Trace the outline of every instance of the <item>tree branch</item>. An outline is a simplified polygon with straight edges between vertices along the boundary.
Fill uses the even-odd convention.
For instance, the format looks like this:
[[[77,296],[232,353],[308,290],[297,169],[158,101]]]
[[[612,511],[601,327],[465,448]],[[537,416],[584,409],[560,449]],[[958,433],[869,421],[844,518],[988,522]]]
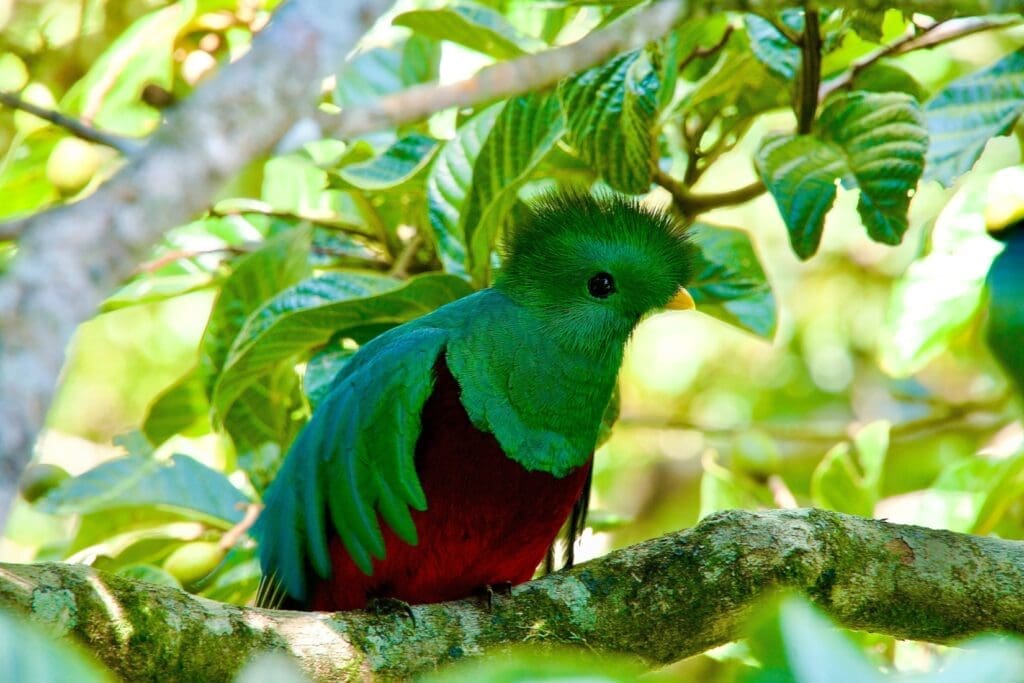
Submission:
[[[797,116],[797,132],[802,135],[810,133],[814,123],[819,101],[818,94],[821,76],[821,37],[819,12],[808,5],[804,10],[805,28],[800,42],[801,52],[800,71],[797,80],[796,112]]]
[[[512,589],[512,597],[496,600],[490,608],[480,599],[411,607],[413,616],[348,613],[302,613],[234,607],[72,564],[0,565],[0,606],[44,623],[54,633],[79,641],[118,674],[130,680],[226,680],[259,651],[285,649],[318,680],[363,680],[369,676],[406,677],[461,657],[481,654],[486,648],[528,640],[540,644],[582,645],[592,649],[632,654],[654,664],[666,664],[740,638],[749,614],[762,598],[781,588],[802,592],[844,626],[913,639],[948,642],[993,630],[1024,634],[1024,543],[888,523],[823,511],[802,509],[765,512],[732,511],[711,516],[692,529],[667,535]]]
[[[142,149],[143,145],[132,139],[99,130],[79,120],[56,111],[44,108],[24,100],[14,93],[8,92],[0,92],[0,104],[12,109],[22,110],[46,121],[65,129],[78,138],[110,147],[127,156],[134,155]]]
[[[888,57],[923,49],[930,49],[975,33],[1014,26],[1022,23],[1022,18],[1013,16],[1000,17],[974,17],[959,19],[936,21],[924,29],[921,33],[909,32],[904,36],[855,61],[847,71],[825,83],[819,88],[819,101],[823,101],[829,96],[837,91],[851,86],[857,76],[882,59]]]
[[[659,169],[654,170],[654,182],[666,190],[672,197],[675,208],[684,216],[691,217],[716,208],[741,204],[756,198],[765,192],[766,188],[760,179],[737,189],[719,193],[703,194],[693,193],[687,186]]]

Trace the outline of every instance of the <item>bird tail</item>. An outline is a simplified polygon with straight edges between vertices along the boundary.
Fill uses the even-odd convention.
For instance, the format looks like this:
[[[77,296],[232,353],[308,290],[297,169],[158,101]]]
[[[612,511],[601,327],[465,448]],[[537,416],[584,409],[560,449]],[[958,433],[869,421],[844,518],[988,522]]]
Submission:
[[[565,545],[563,569],[569,569],[574,565],[575,555],[575,544],[585,530],[590,501],[593,470],[592,464],[588,470],[580,495],[574,504],[567,521],[560,535],[564,540]],[[554,573],[556,560],[555,554],[558,537],[555,542],[549,547],[545,556],[545,574]]]
[[[255,603],[256,607],[271,609],[281,609],[285,607],[284,603],[287,595],[282,583],[277,579],[276,572],[269,575],[265,574],[261,577],[257,592]]]

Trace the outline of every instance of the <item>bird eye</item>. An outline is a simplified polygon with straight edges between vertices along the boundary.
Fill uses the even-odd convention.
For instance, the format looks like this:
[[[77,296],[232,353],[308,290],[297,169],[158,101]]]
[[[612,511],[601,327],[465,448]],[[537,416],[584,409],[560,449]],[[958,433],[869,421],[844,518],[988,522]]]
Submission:
[[[597,298],[604,299],[616,291],[614,279],[611,275],[605,272],[601,272],[593,276],[588,283],[588,289],[590,294]]]

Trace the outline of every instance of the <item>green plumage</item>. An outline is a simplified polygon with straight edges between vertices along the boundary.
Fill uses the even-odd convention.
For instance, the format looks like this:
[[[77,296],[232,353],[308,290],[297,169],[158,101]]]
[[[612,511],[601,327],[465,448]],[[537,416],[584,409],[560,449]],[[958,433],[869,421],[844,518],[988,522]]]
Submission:
[[[333,526],[354,562],[369,575],[373,557],[382,558],[385,545],[376,513],[408,544],[418,542],[410,510],[428,508],[416,471],[415,452],[422,409],[433,388],[435,364],[442,353],[461,390],[460,399],[476,429],[492,433],[506,455],[528,470],[540,470],[561,478],[591,457],[621,362],[624,344],[642,316],[666,304],[688,279],[694,250],[671,218],[623,198],[571,194],[547,196],[532,206],[529,216],[510,239],[503,269],[494,285],[385,333],[363,346],[334,380],[333,387],[293,445],[267,496],[258,531],[264,571],[275,574],[288,593],[299,598],[306,593],[307,563],[322,578],[331,575],[327,525]],[[589,283],[598,274],[614,276],[614,294],[596,298]]]

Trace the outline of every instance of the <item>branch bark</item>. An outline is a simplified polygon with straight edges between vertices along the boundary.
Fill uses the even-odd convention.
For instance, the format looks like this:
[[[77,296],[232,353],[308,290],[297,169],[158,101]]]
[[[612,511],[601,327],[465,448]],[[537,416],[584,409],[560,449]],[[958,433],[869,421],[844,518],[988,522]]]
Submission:
[[[800,590],[844,626],[914,639],[947,642],[994,630],[1024,634],[1024,543],[893,524],[824,511],[806,509],[763,512],[732,511],[711,516],[692,529],[655,539],[513,589],[511,597],[497,598],[490,608],[481,599],[412,607],[413,617],[363,613],[302,613],[234,607],[70,564],[0,565],[0,608],[13,610],[49,627],[52,632],[79,641],[115,672],[131,680],[225,680],[259,652],[271,649],[286,650],[317,680],[359,680],[374,676],[405,677],[499,645],[522,642],[574,645],[635,655],[655,665],[673,662],[738,638],[758,600],[779,589]]]

